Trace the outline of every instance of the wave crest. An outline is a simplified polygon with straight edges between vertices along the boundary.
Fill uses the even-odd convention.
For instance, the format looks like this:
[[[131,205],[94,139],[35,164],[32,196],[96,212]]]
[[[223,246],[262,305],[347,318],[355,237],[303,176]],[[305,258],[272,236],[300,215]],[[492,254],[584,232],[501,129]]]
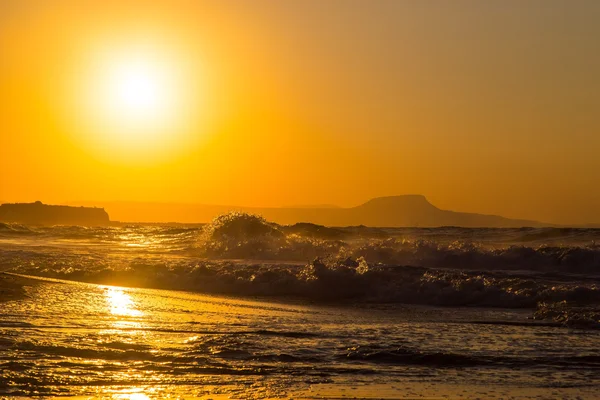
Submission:
[[[337,302],[345,301],[362,302],[384,302],[452,306],[480,306],[514,308],[534,308],[537,303],[567,301],[583,305],[600,303],[600,287],[595,280],[566,279],[561,283],[552,278],[548,279],[542,275],[524,275],[507,271],[501,272],[464,271],[407,266],[391,266],[369,263],[363,258],[317,259],[305,265],[274,263],[257,263],[237,261],[183,260],[166,262],[158,260],[139,260],[123,265],[109,263],[84,265],[75,263],[51,265],[47,262],[23,264],[12,271],[26,274],[117,285],[186,290],[227,295],[297,297],[316,301]]]

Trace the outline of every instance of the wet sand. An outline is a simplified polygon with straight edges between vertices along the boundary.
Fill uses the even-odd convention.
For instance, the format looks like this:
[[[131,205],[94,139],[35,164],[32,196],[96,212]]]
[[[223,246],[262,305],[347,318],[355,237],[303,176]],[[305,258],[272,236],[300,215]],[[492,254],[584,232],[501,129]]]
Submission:
[[[595,388],[580,387],[576,388],[542,388],[513,386],[508,381],[504,387],[491,387],[484,385],[472,385],[450,384],[427,382],[410,382],[404,381],[390,384],[358,384],[354,385],[324,384],[313,385],[307,390],[294,390],[282,396],[262,396],[256,397],[266,400],[294,399],[303,400],[407,400],[434,400],[449,399],[482,400],[492,399],[525,400],[567,399],[578,400],[597,398],[598,392]],[[177,398],[184,399],[217,400],[246,399],[249,395],[240,387],[224,385],[190,389],[182,388],[177,393]],[[164,394],[159,388],[153,387],[121,388],[102,388],[94,397],[113,399],[129,400],[133,399],[146,400],[161,398]],[[91,396],[75,396],[70,398],[78,400],[88,400]],[[50,397],[58,400],[64,397]]]
[[[349,399],[368,400],[380,399],[384,400],[411,399],[431,400],[436,399],[464,399],[474,400],[497,399],[523,400],[528,399],[572,399],[576,400],[594,398],[598,395],[597,389],[584,387],[572,388],[563,388],[559,387],[553,388],[525,387],[513,385],[509,382],[502,386],[448,384],[433,382],[405,382],[400,381],[396,383],[384,384],[359,384],[348,387],[332,384],[313,385],[305,396],[299,395],[297,399],[321,399],[334,400]]]

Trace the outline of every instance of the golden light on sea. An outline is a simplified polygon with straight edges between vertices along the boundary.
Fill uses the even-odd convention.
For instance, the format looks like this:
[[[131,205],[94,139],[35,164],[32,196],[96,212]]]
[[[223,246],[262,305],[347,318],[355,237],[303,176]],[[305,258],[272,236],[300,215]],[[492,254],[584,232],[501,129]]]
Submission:
[[[108,308],[110,309],[110,313],[117,316],[136,317],[142,316],[144,314],[137,309],[135,303],[130,295],[126,293],[123,289],[111,287],[105,288],[105,294]]]

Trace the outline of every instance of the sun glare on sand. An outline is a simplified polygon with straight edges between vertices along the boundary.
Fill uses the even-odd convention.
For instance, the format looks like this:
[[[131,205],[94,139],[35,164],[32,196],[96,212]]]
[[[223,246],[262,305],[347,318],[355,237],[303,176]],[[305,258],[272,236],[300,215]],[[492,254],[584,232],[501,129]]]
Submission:
[[[166,156],[189,145],[193,135],[198,135],[202,128],[198,123],[204,116],[203,89],[199,82],[202,78],[202,71],[182,54],[166,46],[146,45],[132,45],[116,49],[108,46],[103,49],[93,49],[91,57],[83,67],[75,91],[79,109],[77,134],[95,151],[106,157],[135,160],[154,159]]]

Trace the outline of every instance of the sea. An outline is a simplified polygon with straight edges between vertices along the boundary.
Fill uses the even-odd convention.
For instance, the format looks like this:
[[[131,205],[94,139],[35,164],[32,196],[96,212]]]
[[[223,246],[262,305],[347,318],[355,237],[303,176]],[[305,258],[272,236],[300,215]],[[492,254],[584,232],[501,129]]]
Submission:
[[[127,399],[180,398],[227,399],[363,398],[374,399],[442,398],[589,399],[600,398],[600,229],[536,228],[503,229],[443,227],[438,228],[326,227],[311,224],[279,225],[250,214],[229,213],[205,225],[159,224],[118,224],[106,227],[55,226],[49,228],[0,223],[0,271],[5,282],[21,285],[21,295],[0,297],[0,396],[49,398],[62,397]]]

